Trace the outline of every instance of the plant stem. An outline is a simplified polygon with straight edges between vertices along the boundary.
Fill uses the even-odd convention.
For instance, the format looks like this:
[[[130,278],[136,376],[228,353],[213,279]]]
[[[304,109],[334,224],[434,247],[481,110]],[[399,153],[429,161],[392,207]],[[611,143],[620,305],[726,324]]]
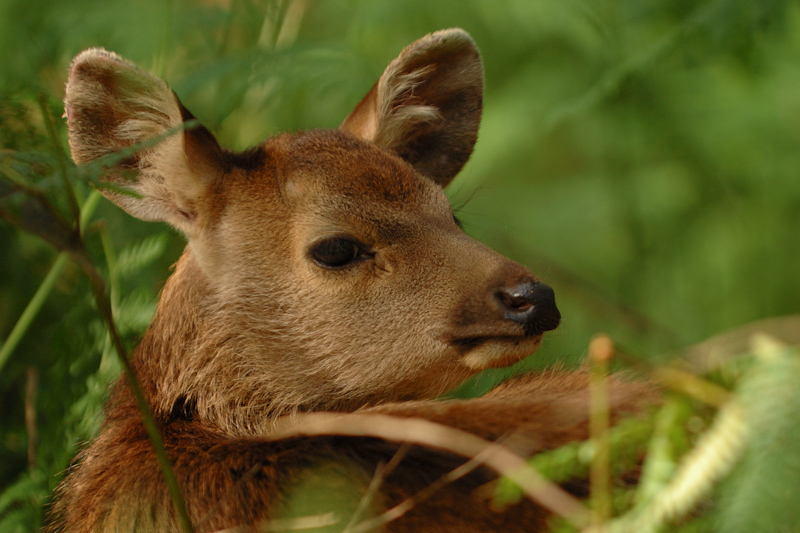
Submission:
[[[127,353],[113,318],[110,301],[106,296],[105,282],[85,255],[76,255],[75,258],[90,279],[97,308],[111,336],[112,342],[116,351],[141,415],[167,486],[176,511],[180,529],[186,533],[190,533],[194,531],[176,478],[164,446],[159,429],[140,384],[128,360]]]
[[[596,531],[602,531],[603,525],[611,516],[610,473],[609,403],[608,392],[608,366],[614,350],[612,342],[608,337],[601,335],[593,338],[589,346],[589,354],[591,365],[591,371],[590,392],[591,396],[590,411],[590,431],[594,449],[591,463],[590,476],[592,506],[594,513]]]
[[[28,304],[0,349],[0,373],[13,352],[38,314],[47,298],[50,294],[64,269],[67,263],[68,257],[67,252],[61,252],[56,259],[47,275]]]
[[[45,95],[39,93],[38,102],[45,125],[56,156],[58,173],[67,194],[68,203],[72,212],[74,223],[79,225],[78,230],[80,232],[80,209],[68,178],[67,169],[66,157],[59,142],[53,122],[47,104]]]
[[[37,368],[33,366],[28,366],[25,391],[25,423],[28,440],[27,452],[29,469],[33,470],[36,466],[38,437],[37,426],[36,398],[38,390],[39,377]]]
[[[0,372],[40,311],[44,303],[52,291],[67,263],[68,257],[67,252],[60,252],[45,278],[28,304],[0,349]],[[93,190],[81,207],[80,214],[80,228],[84,228],[94,212],[101,197],[100,193]]]

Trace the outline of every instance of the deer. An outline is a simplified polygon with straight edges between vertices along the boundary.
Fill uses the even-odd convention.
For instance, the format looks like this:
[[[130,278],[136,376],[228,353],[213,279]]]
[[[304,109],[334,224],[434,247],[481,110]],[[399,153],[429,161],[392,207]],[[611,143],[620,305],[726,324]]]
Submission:
[[[325,512],[322,494],[354,498],[371,517],[414,497],[469,458],[432,445],[410,444],[394,439],[367,434],[295,431],[307,416],[324,415],[337,419],[419,421],[441,425],[510,448],[525,458],[589,436],[589,378],[581,370],[553,370],[514,377],[478,399],[438,399],[444,393],[485,369],[511,366],[537,351],[544,336],[561,321],[553,290],[529,270],[464,233],[443,190],[467,162],[476,143],[483,105],[483,64],[470,34],[458,28],[433,32],[403,49],[337,129],[280,133],[243,152],[230,152],[189,112],[166,83],[115,54],[96,47],[73,59],[66,88],[65,109],[71,154],[79,165],[134,147],[135,151],[106,170],[104,195],[135,218],[168,223],[185,236],[188,244],[161,292],[153,319],[130,360],[159,428],[194,530],[275,531],[296,506],[298,487],[316,487],[310,508]],[[179,530],[178,518],[125,376],[111,388],[100,435],[80,452],[58,489],[48,519],[48,531]],[[432,490],[398,518],[379,525],[382,531],[541,531],[547,527],[548,509],[527,499],[499,513],[478,490],[497,479],[497,472],[480,465],[458,479]],[[609,398],[612,420],[639,412],[653,394],[650,384],[610,376]],[[331,530],[343,530],[349,518],[341,515]],[[377,480],[374,472],[391,464]]]

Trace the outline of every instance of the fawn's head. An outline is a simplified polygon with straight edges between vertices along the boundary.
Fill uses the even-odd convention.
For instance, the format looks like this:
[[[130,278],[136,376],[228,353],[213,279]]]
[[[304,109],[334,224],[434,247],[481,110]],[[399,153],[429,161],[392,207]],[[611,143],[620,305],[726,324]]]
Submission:
[[[76,163],[86,162],[161,136],[109,171],[107,179],[138,194],[103,193],[135,217],[168,222],[186,235],[190,244],[174,276],[165,289],[153,327],[143,343],[150,347],[138,353],[138,368],[157,367],[155,408],[166,412],[180,397],[211,418],[226,410],[270,408],[352,408],[381,401],[433,397],[482,369],[512,364],[538,349],[542,333],[556,327],[560,317],[551,290],[523,268],[461,232],[443,190],[466,162],[476,139],[482,106],[483,74],[479,53],[468,34],[458,29],[436,32],[408,46],[337,129],[278,135],[240,155],[227,152],[203,126],[180,127],[192,117],[167,85],[111,53],[94,49],[77,56],[71,69],[66,98],[71,148]]]

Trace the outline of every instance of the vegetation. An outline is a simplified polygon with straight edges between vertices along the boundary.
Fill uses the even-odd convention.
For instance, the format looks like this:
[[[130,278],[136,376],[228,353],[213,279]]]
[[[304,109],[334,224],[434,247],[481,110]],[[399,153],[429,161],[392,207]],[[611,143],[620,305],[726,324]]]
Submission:
[[[169,227],[134,220],[91,191],[99,169],[75,167],[69,160],[61,101],[70,59],[86,47],[104,46],[165,77],[186,104],[229,148],[243,149],[278,131],[336,126],[374,81],[385,64],[408,43],[432,30],[460,25],[472,34],[483,54],[487,77],[484,119],[476,152],[449,192],[467,231],[530,268],[555,288],[564,322],[538,353],[511,370],[484,373],[453,394],[478,395],[510,372],[581,362],[594,335],[605,331],[617,345],[617,362],[659,379],[674,391],[649,421],[611,431],[612,459],[634,464],[648,450],[639,488],[616,484],[610,495],[615,515],[634,510],[611,524],[622,530],[677,529],[684,531],[800,531],[800,447],[799,344],[800,317],[773,318],[800,312],[800,178],[800,6],[784,0],[575,0],[348,2],[293,0],[142,1],[0,0],[0,275],[0,531],[29,531],[39,528],[53,490],[82,443],[98,432],[107,385],[122,371],[101,308],[108,301],[123,344],[129,351],[149,323],[158,291],[184,244]],[[588,471],[598,445],[579,443],[535,459],[534,465],[557,481]],[[498,485],[497,506],[519,497],[512,483]],[[699,344],[717,333],[770,317],[769,321]]]

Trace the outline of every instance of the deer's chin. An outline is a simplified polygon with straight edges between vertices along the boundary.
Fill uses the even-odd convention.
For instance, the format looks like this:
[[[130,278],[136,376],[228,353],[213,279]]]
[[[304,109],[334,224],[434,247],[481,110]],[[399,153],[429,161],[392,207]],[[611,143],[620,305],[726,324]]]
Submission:
[[[533,336],[503,336],[475,339],[475,346],[467,351],[462,358],[463,364],[473,370],[478,371],[490,368],[497,368],[510,366],[520,361],[529,355],[537,351],[541,344],[542,334]]]

